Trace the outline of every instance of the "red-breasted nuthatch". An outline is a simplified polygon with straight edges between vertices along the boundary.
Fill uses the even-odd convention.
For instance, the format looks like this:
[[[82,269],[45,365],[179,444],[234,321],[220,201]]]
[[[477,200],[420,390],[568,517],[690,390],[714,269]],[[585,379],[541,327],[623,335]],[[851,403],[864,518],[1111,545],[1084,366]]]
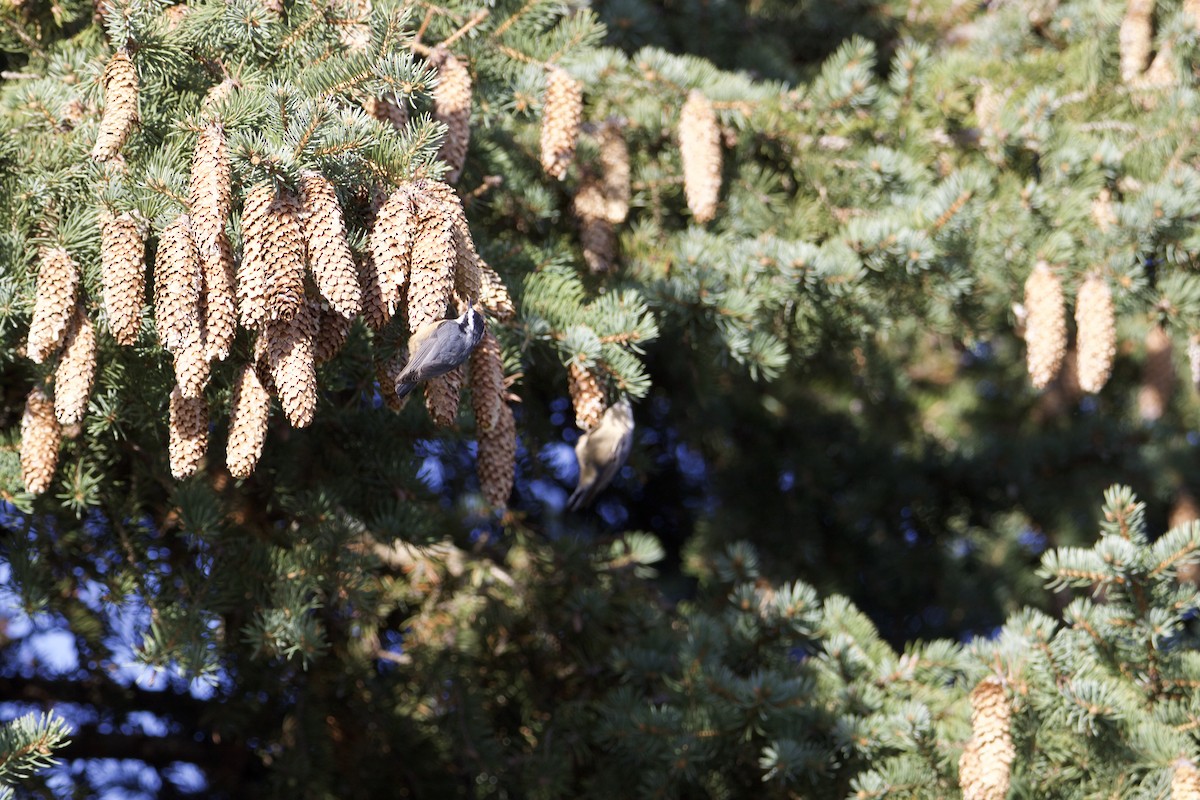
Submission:
[[[466,361],[483,336],[486,321],[477,309],[473,305],[457,318],[442,320],[422,326],[411,337],[408,344],[408,361],[396,380],[395,389],[399,398],[405,397],[420,383],[445,374]]]
[[[622,400],[606,409],[596,427],[580,436],[575,447],[579,468],[579,479],[577,487],[567,501],[567,508],[573,512],[588,506],[601,491],[609,485],[623,465],[632,448],[634,423],[631,406],[627,398]]]

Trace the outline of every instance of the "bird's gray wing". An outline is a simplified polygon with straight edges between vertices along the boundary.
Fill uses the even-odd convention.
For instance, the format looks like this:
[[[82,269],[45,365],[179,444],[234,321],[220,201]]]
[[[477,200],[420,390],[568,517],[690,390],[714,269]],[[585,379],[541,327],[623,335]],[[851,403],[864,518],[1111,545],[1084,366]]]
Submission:
[[[415,353],[410,354],[410,359],[397,378],[397,384],[404,383],[418,383],[443,374],[450,370],[444,369],[439,371],[433,357],[440,350],[438,346],[440,337],[446,335],[445,331],[454,326],[443,326],[436,329],[420,343]]]

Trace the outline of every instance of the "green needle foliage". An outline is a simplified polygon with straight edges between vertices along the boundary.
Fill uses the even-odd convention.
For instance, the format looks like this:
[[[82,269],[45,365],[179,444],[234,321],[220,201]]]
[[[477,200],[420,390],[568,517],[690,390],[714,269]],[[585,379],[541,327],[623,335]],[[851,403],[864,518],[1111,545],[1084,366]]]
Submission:
[[[1200,356],[1196,52],[1200,23],[1192,3],[1163,0],[1145,27],[1119,0],[996,3],[655,2],[247,0],[0,0],[0,555],[9,603],[0,622],[26,617],[70,633],[78,665],[60,672],[29,655],[34,633],[0,637],[0,700],[56,710],[0,726],[0,778],[46,797],[51,753],[76,765],[123,759],[170,776],[176,763],[197,765],[213,797],[941,797],[978,796],[969,759],[998,779],[986,797],[1171,797],[1200,753],[1195,628],[1200,473],[1189,436],[1199,408],[1184,373]],[[165,227],[188,209],[189,175],[198,134],[219,122],[228,140],[234,202],[226,233],[240,253],[244,197],[263,182],[292,192],[309,169],[334,184],[353,253],[364,263],[379,202],[402,182],[446,177],[437,47],[463,63],[471,79],[470,149],[456,185],[477,250],[505,283],[517,313],[492,318],[517,419],[516,487],[507,510],[492,508],[474,475],[483,429],[466,401],[448,429],[435,429],[417,400],[393,414],[378,365],[404,346],[407,329],[354,323],[339,354],[317,368],[318,406],[311,427],[292,429],[274,404],[262,457],[250,478],[234,479],[224,466],[235,375],[256,357],[252,332],[241,330],[206,388],[208,452],[196,476],[176,482],[168,466],[168,399],[176,378],[147,305],[135,345],[116,344],[103,305],[100,220],[128,212],[147,233],[147,283]],[[84,422],[63,429],[51,488],[31,495],[22,474],[23,408],[35,385],[53,393],[58,356],[38,365],[26,357],[42,250],[64,247],[81,268],[80,302],[98,328],[97,369]],[[630,466],[592,512],[561,511],[571,481],[568,364],[593,374],[608,404],[631,398],[638,424]],[[613,125],[629,149],[629,218],[609,224],[618,255],[610,273],[591,273],[575,195],[608,170],[598,132]],[[1058,378],[1036,393],[1026,377],[1024,282],[1043,261],[1064,286],[1069,344]],[[722,151],[720,205],[712,223],[697,224],[686,203],[678,110],[693,90],[713,103]],[[1112,289],[1118,347],[1109,385],[1086,397],[1074,379],[1072,305],[1089,272]],[[547,68],[553,64],[582,84],[585,108],[574,162],[561,182],[543,173],[539,149]],[[137,122],[116,159],[91,158],[105,108],[105,65],[125,51],[138,75]],[[970,693],[985,680],[1002,687],[1004,737],[985,738]],[[85,769],[53,773],[79,796],[98,796],[117,782]],[[1163,362],[1142,343],[1160,326],[1174,346]],[[1114,481],[1139,489],[1110,488],[1094,543],[1094,499]],[[398,107],[387,121],[367,111],[380,101]],[[161,733],[133,730],[150,713]]]

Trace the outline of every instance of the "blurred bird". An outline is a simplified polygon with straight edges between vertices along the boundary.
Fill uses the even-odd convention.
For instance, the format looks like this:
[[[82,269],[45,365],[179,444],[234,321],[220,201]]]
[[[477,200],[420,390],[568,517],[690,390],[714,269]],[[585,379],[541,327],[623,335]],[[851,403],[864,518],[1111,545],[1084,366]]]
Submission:
[[[632,448],[634,423],[631,406],[627,398],[622,400],[606,409],[596,427],[579,438],[575,450],[579,466],[579,483],[567,502],[567,509],[577,511],[589,505],[601,491],[609,485],[625,462]]]
[[[422,326],[411,337],[408,344],[408,361],[396,380],[395,388],[398,398],[406,397],[419,383],[446,374],[467,360],[484,333],[485,319],[473,305],[457,318],[442,320]]]

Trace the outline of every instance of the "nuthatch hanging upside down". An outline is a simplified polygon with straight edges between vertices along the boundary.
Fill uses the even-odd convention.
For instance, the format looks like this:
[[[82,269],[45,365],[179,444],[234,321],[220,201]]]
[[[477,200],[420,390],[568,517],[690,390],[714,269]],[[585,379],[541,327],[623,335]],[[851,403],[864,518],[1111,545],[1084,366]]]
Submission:
[[[567,502],[567,508],[572,511],[580,510],[590,504],[601,491],[609,485],[623,465],[630,453],[633,441],[634,423],[631,406],[627,398],[622,400],[606,409],[596,427],[581,436],[577,442],[575,450],[579,466],[579,483]]]
[[[411,337],[408,344],[408,362],[397,378],[395,387],[398,397],[404,398],[420,383],[445,374],[466,361],[483,336],[485,325],[484,317],[473,306],[457,318],[442,320],[422,326]]]

